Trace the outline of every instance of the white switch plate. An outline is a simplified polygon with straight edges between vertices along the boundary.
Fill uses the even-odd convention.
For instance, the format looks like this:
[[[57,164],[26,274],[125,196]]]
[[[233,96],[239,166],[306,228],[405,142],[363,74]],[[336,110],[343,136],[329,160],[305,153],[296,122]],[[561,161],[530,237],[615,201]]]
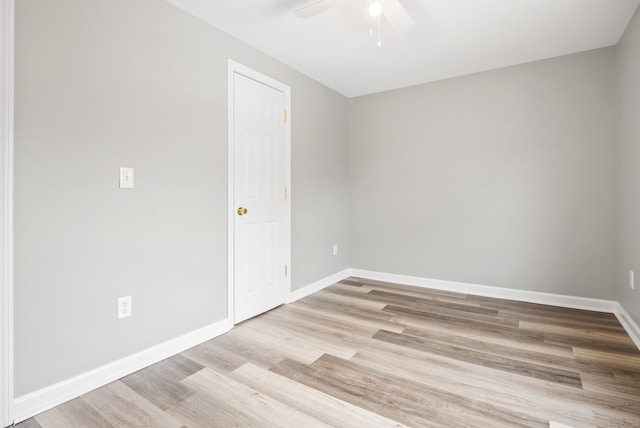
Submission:
[[[629,270],[629,285],[632,290],[636,289],[635,288],[634,279],[634,272],[633,270]]]
[[[118,319],[125,318],[131,316],[132,312],[132,296],[126,296],[118,298]]]
[[[122,167],[120,169],[120,189],[130,188],[134,188],[134,168]]]
[[[333,247],[333,254],[334,256],[338,255],[338,244],[334,244]]]

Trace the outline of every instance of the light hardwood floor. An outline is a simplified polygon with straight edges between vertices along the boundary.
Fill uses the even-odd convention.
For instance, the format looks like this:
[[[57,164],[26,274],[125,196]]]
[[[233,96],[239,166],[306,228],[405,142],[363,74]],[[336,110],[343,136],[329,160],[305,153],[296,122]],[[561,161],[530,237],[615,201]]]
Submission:
[[[258,427],[271,426],[294,427],[550,427],[640,427],[640,353],[613,315],[407,287],[355,278],[351,278],[292,304],[283,306],[236,326],[233,331],[41,414],[17,426],[22,428],[115,427]]]

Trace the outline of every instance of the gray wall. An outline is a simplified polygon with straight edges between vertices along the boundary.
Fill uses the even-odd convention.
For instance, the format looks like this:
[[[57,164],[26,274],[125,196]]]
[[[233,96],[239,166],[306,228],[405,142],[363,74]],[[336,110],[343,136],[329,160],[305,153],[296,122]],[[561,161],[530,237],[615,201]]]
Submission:
[[[640,205],[633,197],[640,180],[633,162],[640,157],[640,126],[634,116],[640,109],[640,19],[636,15],[618,50],[614,71],[614,47],[353,99],[347,99],[161,0],[19,0],[16,5],[15,268],[15,356],[16,396],[22,395],[92,369],[226,317],[226,215],[227,57],[292,86],[293,290],[348,267],[538,291],[618,300],[640,322],[639,289],[630,293],[626,275],[631,267],[640,275]],[[618,137],[619,262],[615,289],[615,130]],[[136,189],[127,191],[116,188],[119,166],[136,168]],[[134,317],[121,321],[115,319],[116,298],[133,294]],[[617,126],[614,130],[614,74],[617,69]],[[331,256],[332,244],[340,245],[340,255]]]
[[[617,48],[616,55],[616,122],[618,213],[618,259],[616,289],[617,299],[636,322],[640,323],[640,196],[638,191],[640,184],[640,104],[640,9],[632,19]],[[628,273],[631,268],[635,271],[635,290],[630,290]]]
[[[227,57],[292,86],[293,288],[298,288],[349,266],[348,248],[347,99],[161,0],[19,0],[16,5],[15,236],[15,363],[16,397],[49,385],[226,318]],[[118,167],[135,167],[135,190],[118,190]],[[116,321],[117,296],[133,295],[133,317]],[[334,257],[330,251],[333,243],[341,244],[340,256]]]
[[[613,47],[353,99],[350,100],[349,143],[351,206],[352,267],[371,270],[511,288],[598,298],[613,299],[615,214],[614,188]]]

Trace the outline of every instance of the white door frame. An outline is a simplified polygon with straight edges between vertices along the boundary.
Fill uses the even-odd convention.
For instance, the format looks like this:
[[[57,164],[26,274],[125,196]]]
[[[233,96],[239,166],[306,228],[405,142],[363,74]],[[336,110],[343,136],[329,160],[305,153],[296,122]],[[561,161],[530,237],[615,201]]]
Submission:
[[[287,282],[289,286],[288,292],[291,293],[291,184],[291,93],[290,87],[250,68],[229,59],[228,64],[228,143],[227,147],[228,161],[228,201],[227,206],[228,228],[227,238],[228,248],[228,265],[227,269],[228,287],[227,295],[228,303],[228,320],[231,326],[235,325],[234,303],[234,286],[235,282],[234,273],[235,262],[234,257],[235,252],[234,231],[235,210],[234,199],[234,152],[233,148],[234,136],[234,74],[237,73],[278,90],[284,93],[285,101],[285,109],[287,113],[287,119],[285,123],[285,139],[284,143],[285,149],[285,184],[288,189],[288,196],[286,200],[286,222],[289,226],[286,233],[287,249],[285,257],[288,268]]]
[[[0,66],[0,250],[0,326],[0,376],[3,380],[0,384],[0,428],[13,424],[13,239],[13,224],[12,220],[13,208],[13,106],[14,28],[14,0],[0,0]]]

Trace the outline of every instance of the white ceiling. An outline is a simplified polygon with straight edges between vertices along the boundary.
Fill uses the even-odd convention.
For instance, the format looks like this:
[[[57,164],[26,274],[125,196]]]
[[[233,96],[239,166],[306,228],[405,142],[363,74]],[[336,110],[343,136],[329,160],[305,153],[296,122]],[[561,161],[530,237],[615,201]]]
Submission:
[[[367,0],[338,0],[333,8],[308,19],[300,19],[292,11],[315,0],[166,0],[189,12],[348,97],[353,97],[556,56],[613,45],[617,43],[638,5],[640,0],[399,0],[418,25],[407,34],[396,34],[383,19],[382,24],[382,46],[377,48],[376,21],[367,14]],[[373,27],[375,36],[369,35]]]

